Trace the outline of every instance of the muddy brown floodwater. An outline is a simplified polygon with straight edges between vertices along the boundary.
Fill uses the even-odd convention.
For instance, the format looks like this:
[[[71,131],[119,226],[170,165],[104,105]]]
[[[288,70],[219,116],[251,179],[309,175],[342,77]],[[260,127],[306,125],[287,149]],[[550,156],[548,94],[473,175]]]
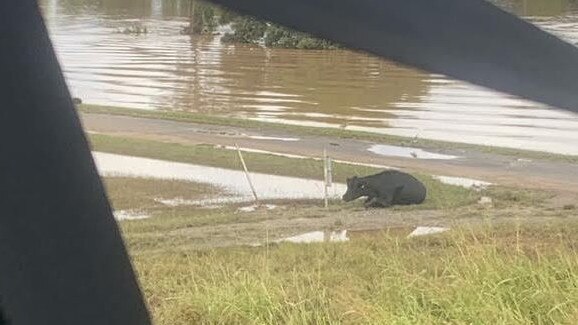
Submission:
[[[265,121],[369,131],[407,136],[539,150],[568,154],[578,154],[578,116],[468,85],[445,77],[404,68],[368,55],[343,50],[331,51],[311,51],[262,48],[258,46],[222,45],[218,36],[190,37],[179,33],[186,24],[189,0],[146,0],[140,1],[118,0],[41,0],[41,5],[72,93],[87,103],[132,107],[144,109],[189,111],[234,116]],[[578,10],[574,2],[566,0],[506,0],[493,1],[573,43],[578,42]],[[117,32],[135,23],[147,26],[148,34],[130,35]]]

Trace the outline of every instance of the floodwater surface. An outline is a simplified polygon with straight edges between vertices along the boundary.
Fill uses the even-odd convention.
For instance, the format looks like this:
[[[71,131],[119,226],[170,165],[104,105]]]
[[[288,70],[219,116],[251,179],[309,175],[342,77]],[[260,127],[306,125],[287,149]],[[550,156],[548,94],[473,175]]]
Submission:
[[[119,155],[99,152],[95,152],[93,155],[100,174],[111,177],[122,176],[180,180],[211,184],[221,188],[225,193],[223,197],[225,201],[247,201],[252,200],[252,193],[244,172],[227,169],[144,158]],[[324,195],[324,188],[323,181],[256,173],[251,173],[250,177],[259,199],[322,199]],[[346,185],[334,182],[328,191],[329,198],[340,198],[346,190]],[[209,203],[218,203],[217,198]]]
[[[199,112],[273,122],[366,131],[405,136],[547,151],[565,154],[578,154],[578,116],[500,94],[440,76],[410,69],[364,54],[345,50],[323,51],[268,49],[255,46],[221,44],[219,36],[190,37],[179,33],[187,23],[188,0],[41,0],[41,6],[72,93],[87,103],[148,109]],[[578,7],[574,1],[566,0],[492,0],[574,44],[578,43]],[[147,26],[148,34],[129,35],[118,32],[134,24]]]

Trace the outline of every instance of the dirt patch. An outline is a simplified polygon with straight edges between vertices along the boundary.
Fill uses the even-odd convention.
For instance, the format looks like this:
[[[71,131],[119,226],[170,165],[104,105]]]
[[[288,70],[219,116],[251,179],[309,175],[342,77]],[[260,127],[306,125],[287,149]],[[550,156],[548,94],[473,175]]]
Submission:
[[[206,248],[261,244],[313,231],[332,231],[347,230],[351,239],[380,235],[400,236],[405,237],[417,226],[446,227],[450,228],[471,225],[510,223],[528,224],[545,223],[556,220],[578,219],[578,214],[555,211],[546,211],[536,208],[516,208],[493,210],[471,207],[450,211],[428,210],[399,211],[384,209],[348,211],[338,211],[324,212],[319,209],[314,208],[292,209],[286,208],[280,211],[258,211],[245,215],[252,215],[253,221],[197,227],[186,227],[170,231],[166,234],[167,238],[172,237],[182,239],[176,241],[183,243],[185,249],[201,249]]]

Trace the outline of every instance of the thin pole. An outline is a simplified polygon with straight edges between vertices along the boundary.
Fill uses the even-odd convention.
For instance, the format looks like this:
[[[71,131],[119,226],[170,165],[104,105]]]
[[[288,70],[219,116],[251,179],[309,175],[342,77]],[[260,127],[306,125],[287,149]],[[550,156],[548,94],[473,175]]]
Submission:
[[[323,157],[324,177],[324,207],[328,209],[328,177],[327,152],[325,146],[323,149]]]
[[[252,182],[246,165],[240,149],[238,145],[239,144],[235,144],[238,154],[239,157],[247,180],[249,184],[256,203],[258,205],[260,205],[258,197],[255,189]]]

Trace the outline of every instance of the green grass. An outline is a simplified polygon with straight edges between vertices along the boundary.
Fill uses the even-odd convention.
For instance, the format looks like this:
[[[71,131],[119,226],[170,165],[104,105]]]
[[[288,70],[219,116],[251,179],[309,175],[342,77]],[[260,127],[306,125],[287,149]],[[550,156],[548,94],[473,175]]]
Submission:
[[[207,184],[203,184],[174,180],[166,180],[128,177],[107,177],[104,180],[108,194],[113,200],[113,205],[116,210],[134,209],[145,209],[156,208],[162,205],[154,199],[167,199],[180,198],[184,200],[198,200],[207,197],[219,195],[219,190]]]
[[[578,257],[576,253],[578,224],[574,222],[549,226],[519,227],[512,225],[455,230],[445,235],[411,239],[388,236],[386,232],[345,243],[296,245],[285,244],[264,248],[232,248],[197,251],[165,252],[131,251],[150,308],[157,324],[444,324],[574,324],[578,317]]]
[[[90,135],[91,142],[94,150],[112,153],[203,165],[241,170],[241,166],[236,151],[217,148],[206,145],[188,145],[150,140],[103,135]],[[315,179],[321,179],[323,174],[322,162],[310,159],[297,159],[257,153],[243,153],[245,160],[251,172],[255,172]],[[457,186],[444,184],[427,175],[421,174],[414,175],[423,182],[428,189],[428,198],[424,204],[410,207],[408,209],[442,209],[453,208],[474,203],[478,200],[481,194],[477,192]],[[338,163],[334,163],[333,173],[335,181],[344,183],[346,178],[354,175],[365,176],[381,171],[382,169]]]
[[[545,223],[540,220],[547,213],[540,208],[548,193],[493,187],[481,193],[441,183],[426,175],[417,175],[428,187],[429,197],[425,204],[417,207],[395,207],[396,212],[411,214],[417,209],[438,209],[448,220],[461,215],[460,223],[469,220],[478,226],[456,226],[446,234],[410,239],[405,238],[407,229],[364,232],[346,243],[294,244],[277,244],[266,247],[244,247],[210,248],[216,245],[236,245],[236,237],[260,241],[268,229],[274,235],[290,229],[292,220],[334,217],[338,229],[339,215],[364,212],[358,202],[350,204],[334,201],[328,210],[319,207],[319,202],[279,202],[283,207],[269,212],[237,213],[235,205],[212,209],[187,206],[171,207],[160,204],[155,198],[179,198],[194,200],[223,194],[216,187],[188,182],[121,177],[104,179],[108,193],[116,209],[143,209],[152,214],[154,218],[121,222],[121,228],[151,312],[156,324],[442,324],[575,324],[578,317],[578,225],[571,208],[550,212],[550,216],[560,215],[562,221]],[[92,146],[99,151],[236,169],[241,169],[235,152],[206,146],[195,146],[101,135],[90,135]],[[295,159],[245,152],[245,158],[251,170],[282,175],[320,178],[323,169],[318,161]],[[374,168],[335,164],[336,181],[355,174],[364,175],[378,171]],[[508,218],[519,220],[513,223],[479,225],[482,218],[499,220],[498,211]],[[493,198],[495,210],[473,204],[482,194]]]
[[[225,224],[237,222],[246,222],[265,219],[259,216],[243,217],[234,213],[236,206],[224,206],[216,209],[195,205],[169,206],[162,203],[157,199],[200,200],[210,198],[217,198],[223,195],[217,188],[205,184],[174,180],[166,180],[124,177],[106,177],[104,180],[108,195],[115,210],[131,210],[144,212],[152,217],[150,219],[135,221],[127,221],[123,222],[125,228],[130,230],[134,234],[139,233],[139,237],[153,238],[157,232],[200,226]]]
[[[441,323],[464,324],[574,324],[578,316],[578,221],[567,218],[562,222],[545,223],[534,220],[543,214],[538,210],[514,223],[474,226],[457,226],[447,234],[410,239],[405,238],[406,231],[390,230],[364,232],[346,243],[294,244],[275,244],[268,247],[243,247],[211,248],[215,245],[234,246],[238,237],[261,242],[267,230],[265,221],[283,225],[268,229],[273,235],[290,227],[293,219],[328,217],[363,211],[358,205],[333,202],[329,211],[314,205],[320,202],[280,203],[286,207],[267,212],[237,213],[235,205],[212,210],[195,207],[166,207],[153,199],[179,197],[192,200],[220,194],[218,188],[188,182],[121,177],[104,179],[113,205],[119,209],[145,209],[153,213],[152,219],[121,222],[121,228],[151,312],[157,324],[437,324]],[[481,194],[454,186],[444,185],[430,179],[430,201],[423,206],[441,209],[450,221],[455,212],[471,210],[473,220],[492,216],[497,212],[462,206]],[[191,148],[143,140],[96,136],[101,140],[99,149],[129,150],[155,158],[169,157],[195,163],[195,156],[185,155]],[[544,196],[531,192],[492,187],[482,194],[493,197],[496,207],[538,207]],[[221,149],[202,147],[199,153],[208,154]],[[212,163],[223,163],[224,158],[214,153]],[[413,211],[405,206],[394,208],[410,215]],[[250,157],[267,162],[268,158],[292,159],[279,157]],[[560,210],[570,217],[573,210]]]
[[[154,110],[143,110],[126,108],[83,104],[78,106],[79,112],[149,118],[201,124],[236,127],[250,129],[282,131],[300,135],[362,140],[401,146],[408,146],[426,149],[438,150],[445,149],[462,149],[507,156],[558,161],[573,163],[578,163],[578,156],[555,154],[545,152],[498,147],[442,141],[423,139],[416,139],[400,136],[379,134],[360,131],[353,131],[329,128],[310,127],[257,121],[232,117],[211,115],[198,113]]]

